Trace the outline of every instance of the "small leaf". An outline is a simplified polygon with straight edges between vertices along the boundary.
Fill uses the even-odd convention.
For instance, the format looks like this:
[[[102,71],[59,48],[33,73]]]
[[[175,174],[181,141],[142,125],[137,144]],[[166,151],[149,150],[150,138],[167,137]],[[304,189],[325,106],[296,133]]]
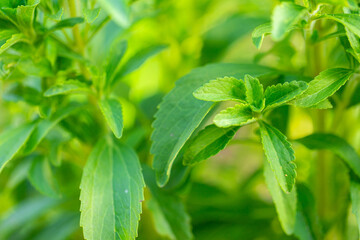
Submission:
[[[276,6],[273,12],[272,17],[272,36],[274,40],[278,41],[284,38],[289,29],[299,22],[300,19],[304,16],[306,12],[306,8],[303,7],[290,2],[282,2],[282,3]]]
[[[74,17],[72,18],[68,18],[60,21],[50,28],[49,31],[55,31],[64,28],[70,28],[74,26],[83,22],[84,20],[83,18],[79,17]]]
[[[230,107],[224,110],[223,110],[214,117],[214,121],[215,125],[219,127],[224,128],[232,126],[241,126],[245,124],[255,120],[253,117],[252,111],[249,105],[242,104],[238,104],[233,107]]]
[[[152,214],[154,221],[155,228],[161,236],[165,236],[172,240],[190,240],[194,238],[191,232],[190,217],[186,211],[185,212],[185,207],[180,198],[176,195],[170,192],[167,192],[157,186],[156,181],[155,173],[148,167],[144,165],[143,170],[146,185],[149,189],[151,193],[151,198],[147,203],[148,207]]]
[[[268,87],[265,91],[265,105],[267,109],[276,107],[285,104],[296,97],[297,96],[303,93],[308,87],[306,82],[300,81],[293,81],[291,82],[287,82],[283,84],[279,83],[279,84]]]
[[[265,102],[264,95],[263,86],[258,79],[248,75],[245,76],[246,95],[246,99],[248,103],[249,103],[252,110],[256,112],[259,112],[263,110],[265,106]]]
[[[184,165],[192,165],[197,163],[210,157],[215,155],[219,152],[224,149],[230,140],[232,139],[239,127],[221,128],[214,125],[209,125],[198,133],[198,134],[191,142],[189,147],[185,151],[183,161]]]
[[[271,33],[272,27],[271,23],[266,23],[261,25],[257,27],[256,27],[252,33],[252,41],[254,45],[255,45],[257,49],[260,49],[262,45],[264,37],[269,34]]]
[[[10,39],[7,40],[0,48],[0,55],[8,49],[15,44],[19,42],[27,42],[26,38],[25,37],[22,33],[16,33],[18,34],[13,34]]]
[[[357,14],[328,14],[321,17],[332,19],[342,24],[349,30],[358,37],[360,37],[360,16]]]
[[[316,133],[306,137],[295,140],[310,149],[327,149],[331,151],[345,161],[350,168],[360,177],[360,158],[354,148],[348,143],[343,139],[337,136],[332,134],[320,133]]]
[[[84,14],[85,19],[87,23],[91,23],[98,17],[100,12],[100,8],[90,9],[85,8],[83,12]]]
[[[19,150],[26,142],[29,138],[34,128],[34,124],[27,124],[21,126],[14,129],[11,129],[4,132],[0,135],[0,173],[2,169],[3,169],[7,162],[11,160],[16,154]]]
[[[236,101],[245,102],[246,96],[246,91],[244,82],[233,77],[226,77],[222,78],[219,78],[215,80],[212,80],[196,90],[193,95],[198,99],[206,101],[218,102],[221,101]]]
[[[137,237],[138,224],[142,210],[142,201],[144,200],[143,189],[145,185],[143,178],[139,160],[135,152],[130,148],[124,145],[100,140],[93,150],[85,166],[80,186],[81,214],[80,224],[83,228],[84,238],[88,240],[109,239],[126,239],[133,240]]]
[[[105,99],[100,101],[99,102],[99,106],[107,123],[114,134],[117,138],[121,138],[123,129],[123,123],[122,108],[121,104],[118,100],[114,99]]]
[[[263,146],[267,159],[269,162],[271,167],[275,174],[277,180],[282,189],[286,192],[290,192],[293,188],[295,181],[296,174],[295,170],[296,166],[293,162],[295,159],[293,150],[290,144],[285,137],[280,131],[268,124],[263,121],[259,121],[260,128],[260,132]]]
[[[130,18],[129,9],[127,5],[127,1],[125,0],[99,0],[98,3],[100,4],[101,8],[105,10],[119,26],[123,27],[127,27],[130,26]]]
[[[51,168],[48,161],[42,156],[38,156],[33,159],[32,162],[31,166],[28,173],[28,177],[32,185],[41,193],[47,196],[52,197],[59,197],[59,192],[57,183],[52,173]]]
[[[295,187],[288,193],[283,192],[279,185],[274,173],[271,168],[268,162],[264,160],[264,173],[266,185],[269,190],[275,205],[279,220],[283,229],[285,233],[289,235],[293,234],[296,220],[297,202],[296,189]]]
[[[339,68],[328,69],[323,71],[310,82],[307,90],[293,101],[290,103],[299,107],[311,107],[323,101],[334,94],[337,90],[347,82],[352,75],[353,71],[349,69]]]
[[[89,89],[88,85],[84,83],[77,80],[68,80],[64,82],[50,87],[50,88],[45,91],[44,96],[46,97],[50,97],[60,95],[67,94],[75,92],[85,92],[89,91]]]

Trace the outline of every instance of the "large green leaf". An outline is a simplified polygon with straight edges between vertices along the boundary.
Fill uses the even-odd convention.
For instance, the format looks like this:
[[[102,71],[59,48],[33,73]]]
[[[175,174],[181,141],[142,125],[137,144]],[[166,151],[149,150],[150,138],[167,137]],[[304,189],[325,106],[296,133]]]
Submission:
[[[236,101],[245,102],[246,98],[246,90],[244,82],[233,77],[225,77],[223,78],[219,78],[215,80],[211,80],[211,81],[205,84],[196,90],[193,95],[200,100],[216,102],[223,101],[232,101],[230,100]]]
[[[279,83],[279,84],[268,87],[265,91],[265,104],[266,108],[271,108],[279,106],[288,102],[304,92],[307,88],[308,87],[306,82],[300,81],[293,81],[291,82],[287,82],[283,84]]]
[[[292,27],[303,17],[306,12],[306,8],[303,7],[290,2],[282,2],[281,4],[277,5],[273,11],[272,20],[272,35],[273,39],[278,41],[279,40],[283,39],[288,31]]]
[[[165,236],[172,240],[188,240],[193,239],[190,222],[190,218],[185,209],[184,205],[181,200],[178,196],[170,192],[165,191],[157,186],[156,181],[155,174],[148,166],[143,166],[143,172],[146,184],[149,189],[151,193],[151,198],[147,203],[148,207],[152,214],[154,221],[155,228],[160,235]]]
[[[311,107],[323,101],[334,94],[338,89],[346,83],[353,73],[353,71],[349,69],[339,68],[326,69],[328,70],[323,71],[310,82],[308,87],[306,91],[301,95],[291,102],[293,105],[301,107]]]
[[[290,144],[285,137],[280,131],[268,124],[263,121],[259,121],[260,127],[260,132],[263,146],[267,159],[269,162],[271,167],[275,174],[277,180],[282,189],[286,192],[291,192],[295,182],[296,173],[295,170],[295,165],[293,162],[295,159],[293,150]]]
[[[294,231],[295,224],[296,220],[296,214],[297,208],[296,210],[297,202],[296,190],[295,186],[290,192],[291,193],[286,193],[280,188],[277,180],[274,173],[271,168],[268,162],[264,160],[264,171],[265,181],[274,202],[276,209],[281,225],[283,229],[286,234],[291,235]]]
[[[165,185],[168,180],[173,162],[181,149],[194,131],[199,125],[214,103],[198,100],[193,96],[193,92],[198,88],[209,81],[218,77],[231,76],[241,80],[246,73],[256,76],[271,73],[271,69],[255,65],[227,64],[214,64],[199,68],[194,70],[189,74],[181,78],[176,84],[175,88],[168,94],[164,98],[155,116],[156,118],[153,124],[154,130],[151,138],[153,142],[150,153],[154,154],[154,159],[153,166],[156,171],[158,182],[161,186]]]
[[[306,137],[295,140],[310,149],[327,149],[331,151],[345,161],[350,168],[360,177],[360,158],[354,148],[348,143],[343,139],[337,136],[332,134],[320,133],[316,133]]]
[[[360,16],[357,14],[331,14],[322,16],[323,17],[332,19],[344,25],[349,30],[357,36],[360,37]]]
[[[197,163],[203,160],[205,160],[212,156],[217,154],[220,151],[225,148],[229,141],[232,139],[239,127],[221,128],[214,125],[209,125],[198,133],[198,134],[191,142],[189,147],[185,150],[183,162],[187,165],[192,165]]]
[[[109,140],[100,140],[92,152],[88,160],[84,169],[80,187],[81,191],[80,197],[81,203],[81,216],[80,225],[83,227],[85,239],[89,240],[106,239],[135,239],[137,235],[138,225],[142,208],[144,182],[138,157],[132,149],[124,145],[114,143]]]
[[[123,130],[123,121],[122,108],[121,103],[116,99],[112,98],[110,99],[106,99],[99,101],[99,106],[108,125],[114,134],[117,138],[121,138]]]
[[[214,117],[214,122],[216,126],[224,128],[232,126],[241,126],[255,120],[253,117],[253,114],[251,109],[249,105],[242,104],[238,104],[233,107],[230,107],[224,110],[223,110]]]
[[[265,103],[263,86],[258,79],[246,74],[245,78],[246,94],[246,99],[250,106],[253,111],[259,112],[263,110],[265,106]]]
[[[100,4],[101,8],[105,10],[112,18],[117,24],[123,27],[128,27],[130,24],[130,18],[129,9],[127,5],[128,1],[124,0],[99,0],[98,3]]]
[[[260,50],[264,37],[267,35],[271,33],[272,27],[271,23],[265,23],[255,28],[252,33],[252,41],[258,50],[259,48]]]
[[[21,126],[14,129],[11,129],[4,132],[0,135],[0,172],[9,160],[11,160],[19,150],[26,142],[29,138],[32,132],[33,132],[34,126],[33,124],[27,124]]]

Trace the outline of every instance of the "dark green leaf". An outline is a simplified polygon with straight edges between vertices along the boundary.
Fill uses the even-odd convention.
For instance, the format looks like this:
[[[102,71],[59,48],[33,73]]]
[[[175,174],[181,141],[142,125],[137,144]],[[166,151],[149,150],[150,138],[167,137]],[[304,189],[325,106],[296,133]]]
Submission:
[[[99,102],[99,106],[107,123],[114,134],[117,138],[121,138],[123,129],[123,121],[122,108],[121,104],[118,100],[114,99],[105,99],[100,101]]]
[[[214,125],[209,125],[198,133],[198,134],[191,142],[189,147],[185,150],[184,157],[183,161],[185,165],[192,165],[197,163],[203,160],[205,160],[212,156],[217,154],[220,151],[225,148],[229,141],[232,139],[239,127],[224,128],[220,128]]]
[[[61,21],[57,23],[48,30],[51,31],[55,31],[64,28],[70,28],[74,26],[83,22],[84,20],[83,18],[79,17],[72,17],[74,18],[69,18],[62,20]]]

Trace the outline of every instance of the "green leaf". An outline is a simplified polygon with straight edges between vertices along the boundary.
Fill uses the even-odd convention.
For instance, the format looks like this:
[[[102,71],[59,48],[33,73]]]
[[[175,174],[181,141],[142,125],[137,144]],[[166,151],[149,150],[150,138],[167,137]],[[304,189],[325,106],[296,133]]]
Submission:
[[[331,103],[328,99],[326,99],[322,101],[317,104],[314,105],[308,108],[312,109],[328,109],[333,108],[332,104]]]
[[[60,21],[50,28],[49,31],[55,31],[64,28],[70,28],[76,25],[76,24],[80,24],[80,23],[84,22],[84,19],[80,17],[74,17],[72,18],[68,18]]]
[[[27,42],[26,38],[25,37],[22,33],[16,33],[18,34],[13,34],[0,48],[0,55],[8,49],[15,44],[19,42]]]
[[[267,109],[277,107],[281,105],[285,104],[296,97],[297,96],[303,93],[308,87],[307,83],[302,81],[294,81],[290,82],[287,82],[283,84],[279,83],[279,84],[268,87],[265,91],[265,105]]]
[[[285,233],[289,235],[293,234],[296,220],[297,202],[296,190],[295,186],[290,192],[291,193],[286,193],[280,188],[277,180],[274,173],[271,168],[268,162],[264,160],[264,171],[265,181],[274,202],[278,217],[282,227]]]
[[[69,104],[69,105],[63,108],[58,110],[50,119],[44,119],[39,122],[32,133],[27,142],[24,149],[24,152],[27,153],[34,151],[39,144],[52,128],[58,124],[59,122],[73,113],[77,110],[79,110],[80,105],[76,104]]]
[[[127,42],[123,40],[118,40],[113,43],[108,55],[106,65],[105,67],[107,84],[110,84],[113,80],[114,77],[119,70],[120,61],[121,61],[127,49]]]
[[[290,2],[282,2],[281,4],[277,5],[273,11],[272,18],[272,36],[274,40],[278,41],[284,38],[289,29],[299,22],[300,19],[304,16],[306,12],[306,8],[303,7]]]
[[[47,196],[52,197],[59,197],[59,192],[57,183],[53,174],[52,173],[50,165],[48,161],[42,156],[38,156],[33,159],[32,162],[31,166],[28,173],[28,177],[32,185],[41,193]]]
[[[50,18],[56,21],[60,21],[63,15],[64,11],[63,7],[62,9],[61,7],[57,12],[49,16],[49,18]]]
[[[85,19],[87,23],[91,23],[98,17],[100,12],[100,8],[89,9],[85,8],[83,11]]]
[[[307,90],[293,101],[290,103],[299,107],[311,107],[325,100],[329,97],[333,95],[337,90],[347,82],[352,75],[353,71],[349,69],[339,68],[328,69],[323,71],[310,82]]]
[[[129,9],[127,5],[127,1],[125,0],[99,0],[98,3],[100,4],[101,8],[105,10],[119,26],[123,27],[127,27],[130,26],[130,18]]]
[[[266,23],[261,25],[257,27],[256,27],[252,33],[252,41],[254,45],[255,45],[257,49],[260,49],[261,47],[265,36],[271,33],[272,28],[272,24],[270,23]]]
[[[153,142],[151,152],[154,156],[153,166],[156,171],[157,179],[159,185],[164,186],[168,180],[173,162],[181,149],[194,131],[199,125],[211,108],[213,103],[199,100],[194,97],[192,93],[198,88],[212,79],[227,76],[232,76],[238,79],[243,78],[246,73],[256,76],[272,73],[271,69],[255,65],[227,64],[214,64],[193,70],[191,73],[178,80],[174,89],[164,97],[163,101],[160,105],[153,124],[154,131],[151,138]]]
[[[9,161],[14,157],[19,150],[26,142],[29,138],[34,128],[34,124],[26,124],[21,126],[14,129],[11,129],[4,132],[0,135],[0,172],[4,167],[7,163]]]
[[[45,91],[44,95],[45,97],[49,97],[66,94],[77,92],[85,92],[89,91],[89,89],[88,85],[84,83],[77,80],[67,80],[67,81],[52,86],[48,89]]]
[[[115,75],[113,83],[114,83],[120,79],[124,76],[131,73],[136,70],[149,58],[155,55],[160,52],[166,48],[166,45],[156,45],[158,46],[153,46],[143,49],[130,58],[121,68],[117,74]]]
[[[360,230],[360,183],[356,181],[352,180],[350,183],[350,194],[352,207],[352,211],[354,215],[355,215],[357,220],[359,232]]]
[[[295,170],[296,166],[293,162],[295,159],[294,152],[290,144],[285,137],[280,131],[268,124],[263,121],[259,121],[260,128],[260,132],[263,146],[267,159],[269,162],[271,167],[275,174],[277,180],[281,188],[286,192],[290,192],[293,188],[295,182],[296,174]]]
[[[346,162],[349,167],[360,177],[360,158],[354,148],[348,143],[343,139],[337,136],[332,134],[320,133],[316,133],[297,140],[296,141],[302,144],[308,148],[313,150],[318,149],[326,149],[331,151]]]
[[[216,155],[217,153],[224,149],[230,140],[232,139],[239,127],[224,128],[220,128],[214,125],[209,125],[198,133],[198,134],[191,142],[189,147],[185,151],[183,161],[184,165],[193,165],[203,160],[205,160],[212,156]]]
[[[184,205],[179,197],[171,192],[167,192],[157,186],[156,181],[155,174],[149,167],[145,166],[143,168],[143,172],[146,184],[149,189],[151,193],[151,197],[147,204],[148,207],[152,214],[154,220],[154,224],[155,228],[160,235],[167,237],[172,240],[189,240],[194,238],[191,232],[190,218],[185,209]]]
[[[212,80],[199,88],[193,93],[194,97],[200,100],[216,102],[223,101],[232,101],[230,100],[236,101],[245,102],[246,96],[246,91],[244,82],[233,77],[226,77],[222,78],[217,78],[216,80]]]
[[[33,0],[26,3],[29,5],[19,5],[16,10],[17,23],[19,27],[23,30],[28,31],[33,31],[33,28],[35,16],[35,10],[37,6],[40,2],[40,0]]]
[[[99,101],[99,106],[104,117],[107,123],[114,134],[117,138],[121,138],[123,130],[123,121],[122,108],[121,104],[118,100],[111,98],[113,99],[106,99]]]
[[[232,126],[241,126],[251,122],[255,121],[255,118],[253,118],[253,114],[251,109],[249,105],[242,104],[238,104],[233,107],[230,107],[224,110],[223,110],[214,117],[214,121],[215,125],[222,128],[226,128]]]
[[[81,214],[80,224],[83,228],[84,234],[84,238],[88,240],[109,239],[135,239],[137,235],[138,223],[142,209],[141,203],[144,199],[143,190],[145,186],[138,157],[132,149],[124,145],[100,140],[93,150],[85,166],[80,186]]]
[[[265,102],[264,95],[263,86],[258,79],[248,75],[245,76],[246,95],[246,99],[248,103],[249,103],[252,110],[256,112],[259,112],[263,110],[265,106]]]
[[[358,37],[360,37],[360,16],[357,14],[328,14],[321,17],[332,19],[342,24],[349,30]]]

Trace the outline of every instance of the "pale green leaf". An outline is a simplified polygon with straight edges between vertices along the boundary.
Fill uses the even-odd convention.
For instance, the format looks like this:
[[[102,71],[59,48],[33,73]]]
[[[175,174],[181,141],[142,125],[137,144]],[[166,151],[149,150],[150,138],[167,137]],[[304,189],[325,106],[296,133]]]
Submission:
[[[352,180],[350,183],[350,194],[352,206],[352,211],[353,213],[356,217],[358,225],[358,229],[360,232],[360,183],[356,181]]]
[[[33,124],[26,124],[21,126],[14,129],[11,129],[4,132],[0,135],[0,172],[4,167],[7,163],[10,160],[14,157],[19,150],[26,142],[29,138],[32,132],[33,132],[34,126]]]
[[[98,3],[100,4],[101,8],[105,10],[119,26],[124,27],[126,27],[130,26],[130,19],[129,8],[126,0],[99,0]]]
[[[328,109],[333,108],[333,106],[329,100],[327,99],[326,99],[322,101],[317,104],[314,105],[308,108],[312,109]]]
[[[99,106],[104,117],[107,123],[114,134],[117,138],[121,138],[123,130],[123,121],[122,108],[121,104],[118,100],[111,98],[113,99],[106,99],[99,101]]]
[[[347,29],[358,37],[360,37],[360,16],[357,14],[331,14],[322,16],[323,17],[332,19],[344,25]]]
[[[246,91],[244,82],[233,77],[226,77],[222,78],[219,78],[215,80],[211,80],[211,81],[205,84],[196,90],[193,95],[198,99],[206,101],[218,102],[221,101],[228,101],[232,100],[235,101],[245,102],[246,98]]]
[[[354,148],[348,143],[343,139],[337,136],[332,134],[320,133],[316,133],[306,137],[295,140],[310,149],[327,149],[331,151],[345,161],[350,168],[360,177],[360,158]]]
[[[274,40],[278,41],[284,38],[289,29],[299,22],[299,21],[306,13],[306,8],[303,7],[290,2],[282,2],[282,3],[276,6],[273,11],[272,18],[272,36]]]
[[[26,38],[25,37],[22,33],[16,33],[18,34],[13,34],[0,48],[0,55],[8,49],[15,44],[19,42],[27,42]]]
[[[67,80],[67,81],[52,86],[48,89],[45,91],[44,95],[45,97],[49,97],[77,92],[85,92],[89,91],[89,89],[88,85],[84,83],[77,80]]]
[[[214,125],[209,125],[198,133],[198,134],[191,142],[189,146],[185,151],[183,159],[183,163],[186,165],[192,165],[197,163],[203,160],[205,160],[221,151],[221,150],[225,148],[229,141],[232,139],[239,127],[221,128]]]
[[[323,101],[334,94],[337,90],[347,82],[352,75],[353,71],[349,69],[339,68],[332,68],[323,71],[313,80],[309,83],[308,88],[304,93],[290,103],[294,105],[300,107],[311,107]]]
[[[57,12],[49,16],[49,18],[54,19],[52,20],[60,21],[63,15],[64,11],[63,7],[62,9],[61,7]]]
[[[248,75],[245,76],[246,95],[246,99],[250,106],[253,111],[258,112],[262,111],[264,109],[265,105],[264,93],[263,86],[258,79]]]
[[[172,240],[189,240],[194,238],[191,231],[190,218],[185,209],[184,205],[179,197],[171,192],[167,192],[157,186],[156,181],[155,174],[149,167],[145,166],[143,168],[143,172],[146,184],[149,189],[151,193],[151,197],[149,201],[147,201],[147,205],[152,214],[154,221],[155,228],[160,235],[167,237]]]
[[[32,185],[41,193],[47,196],[52,197],[59,197],[59,191],[57,183],[55,177],[52,172],[49,162],[42,156],[38,156],[33,159],[28,173],[28,177]]]
[[[142,210],[142,201],[144,200],[143,189],[145,185],[142,174],[139,160],[135,152],[127,146],[104,140],[100,140],[93,150],[85,166],[80,186],[81,214],[80,224],[83,228],[84,238],[88,240],[109,239],[126,239],[133,240],[137,237],[138,224]]]
[[[287,82],[283,84],[279,83],[279,84],[268,87],[265,91],[265,105],[267,109],[279,106],[285,104],[296,97],[297,96],[303,93],[308,87],[306,82],[300,81],[293,81],[291,82]]]
[[[257,27],[256,27],[252,33],[252,41],[254,45],[255,45],[257,49],[260,49],[261,47],[265,36],[271,33],[272,27],[271,23],[266,23],[261,25]]]
[[[189,74],[178,80],[174,89],[164,97],[163,101],[160,105],[159,109],[155,116],[156,120],[153,123],[154,131],[151,138],[153,142],[151,152],[154,156],[153,166],[156,171],[158,183],[163,186],[167,183],[173,162],[181,149],[194,131],[199,125],[211,108],[214,103],[198,100],[193,96],[193,92],[204,84],[213,79],[220,78],[226,76],[232,76],[238,79],[242,79],[246,73],[250,74],[254,76],[258,76],[271,73],[271,69],[255,65],[227,64],[214,64],[199,68],[194,70]]]
[[[268,188],[272,197],[278,216],[280,222],[283,229],[286,234],[291,235],[294,231],[295,224],[296,220],[297,204],[296,188],[294,187],[289,193],[285,193],[280,187],[274,173],[271,168],[268,162],[265,159],[264,164],[264,171],[265,181]]]
[[[295,159],[294,152],[290,144],[285,137],[280,131],[268,124],[263,121],[259,121],[261,138],[264,150],[267,158],[279,184],[285,192],[291,192],[295,183],[296,173],[295,169],[296,167],[293,162]]]
[[[26,31],[32,31],[35,17],[35,10],[37,6],[40,2],[40,0],[35,0],[31,1],[27,1],[28,5],[19,5],[16,10],[17,23],[19,27]]]
[[[223,110],[214,117],[214,121],[215,125],[222,128],[226,128],[232,126],[240,126],[244,125],[253,121],[255,121],[255,118],[253,118],[253,114],[251,109],[249,105],[242,104],[238,104],[233,107],[230,107],[224,110]]]
[[[85,8],[83,11],[85,19],[87,23],[91,23],[98,17],[100,12],[100,8],[89,9]]]

